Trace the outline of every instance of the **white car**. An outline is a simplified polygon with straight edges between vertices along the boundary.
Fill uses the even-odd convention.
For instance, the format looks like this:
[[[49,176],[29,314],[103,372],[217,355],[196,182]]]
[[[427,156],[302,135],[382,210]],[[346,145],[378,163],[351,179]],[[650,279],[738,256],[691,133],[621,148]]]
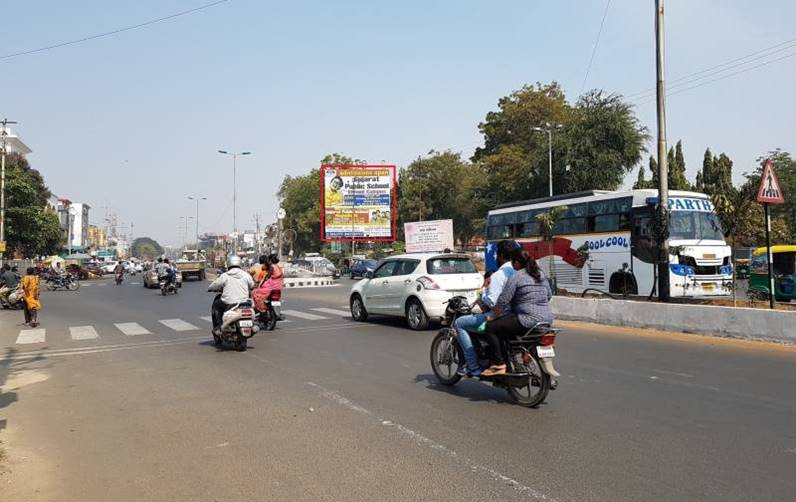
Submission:
[[[116,266],[118,262],[114,261],[107,261],[103,263],[101,267],[104,273],[109,274],[113,274]]]
[[[483,278],[467,255],[431,253],[418,253],[393,256],[383,260],[373,272],[368,272],[365,279],[358,282],[352,287],[350,295],[350,306],[352,318],[357,321],[365,321],[370,314],[400,316],[406,318],[408,326],[415,330],[426,329],[431,321],[441,320],[444,316],[447,300],[454,296],[465,296],[469,302],[475,302],[478,290],[483,286]]]

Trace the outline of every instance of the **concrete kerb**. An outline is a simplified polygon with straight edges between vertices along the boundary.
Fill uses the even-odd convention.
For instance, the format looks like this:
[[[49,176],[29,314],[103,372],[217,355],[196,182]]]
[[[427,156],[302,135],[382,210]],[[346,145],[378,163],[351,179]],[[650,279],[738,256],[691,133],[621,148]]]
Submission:
[[[796,312],[714,306],[658,303],[607,299],[557,297],[552,300],[552,307],[556,317],[563,320],[583,321],[601,324],[701,334],[713,336],[757,340],[765,340],[789,343],[796,343],[796,330],[792,327],[796,319]]]

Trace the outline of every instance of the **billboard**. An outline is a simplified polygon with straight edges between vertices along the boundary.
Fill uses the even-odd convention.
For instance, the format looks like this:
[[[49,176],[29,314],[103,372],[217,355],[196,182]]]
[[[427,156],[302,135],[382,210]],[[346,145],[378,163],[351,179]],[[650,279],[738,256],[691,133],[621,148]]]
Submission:
[[[453,221],[450,218],[445,220],[426,221],[405,223],[405,241],[407,253],[420,252],[440,252],[446,249],[454,249]]]
[[[396,187],[396,169],[394,165],[322,165],[320,170],[321,192],[320,224],[322,241],[372,241],[391,242],[395,240],[396,205],[395,193]]]

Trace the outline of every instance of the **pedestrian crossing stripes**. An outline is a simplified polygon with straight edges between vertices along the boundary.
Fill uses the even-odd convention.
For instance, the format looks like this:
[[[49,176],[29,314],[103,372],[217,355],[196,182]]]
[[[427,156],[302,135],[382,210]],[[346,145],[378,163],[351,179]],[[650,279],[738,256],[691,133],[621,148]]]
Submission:
[[[290,316],[302,319],[311,320],[318,320],[329,319],[326,317],[314,314],[304,312],[292,310],[283,310],[282,313],[286,316]]]
[[[112,323],[115,330],[103,331],[102,326],[88,325],[61,327],[49,326],[49,330],[41,327],[34,329],[29,328],[20,330],[16,339],[16,344],[24,345],[31,344],[43,344],[49,341],[63,340],[67,332],[69,340],[76,341],[87,341],[122,335],[131,337],[146,335],[162,335],[166,334],[162,328],[158,330],[154,325],[163,326],[174,332],[185,332],[206,330],[209,328],[197,326],[188,320],[176,318],[172,319],[152,320],[147,323],[129,322]],[[350,318],[350,312],[339,308],[315,307],[308,307],[302,310],[286,310],[282,313],[288,318],[278,324],[306,321],[314,321],[336,319],[340,317]],[[205,323],[212,323],[212,316],[198,316],[197,319]]]
[[[351,315],[349,311],[329,308],[314,308],[310,310],[318,312],[324,313],[341,316],[350,317]]]
[[[99,338],[98,334],[93,326],[78,326],[69,328],[71,337],[74,340],[87,340]]]
[[[125,323],[116,323],[115,325],[124,335],[131,336],[144,335],[151,334],[151,332],[139,324],[134,322],[129,322]]]
[[[197,330],[200,329],[196,326],[180,319],[166,319],[164,320],[159,320],[158,322],[178,332],[183,331]]]
[[[44,343],[46,330],[42,328],[37,329],[33,329],[21,330],[18,336],[16,343],[19,344],[23,344]]]

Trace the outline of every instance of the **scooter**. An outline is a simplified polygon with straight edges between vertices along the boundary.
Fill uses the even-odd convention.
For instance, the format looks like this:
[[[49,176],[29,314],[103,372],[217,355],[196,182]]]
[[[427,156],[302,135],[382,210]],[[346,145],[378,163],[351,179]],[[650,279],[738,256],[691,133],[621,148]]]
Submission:
[[[164,278],[162,278],[159,282],[160,289],[163,296],[170,294],[178,294],[178,290],[175,283]]]
[[[0,299],[0,305],[5,309],[12,309],[16,310],[24,308],[24,303],[23,292],[20,284],[13,290],[8,294],[6,298]]]
[[[230,308],[223,314],[222,323],[220,330],[220,334],[213,333],[214,344],[219,347],[227,344],[236,350],[241,352],[247,350],[247,340],[255,334],[254,312],[251,300],[239,303]]]

